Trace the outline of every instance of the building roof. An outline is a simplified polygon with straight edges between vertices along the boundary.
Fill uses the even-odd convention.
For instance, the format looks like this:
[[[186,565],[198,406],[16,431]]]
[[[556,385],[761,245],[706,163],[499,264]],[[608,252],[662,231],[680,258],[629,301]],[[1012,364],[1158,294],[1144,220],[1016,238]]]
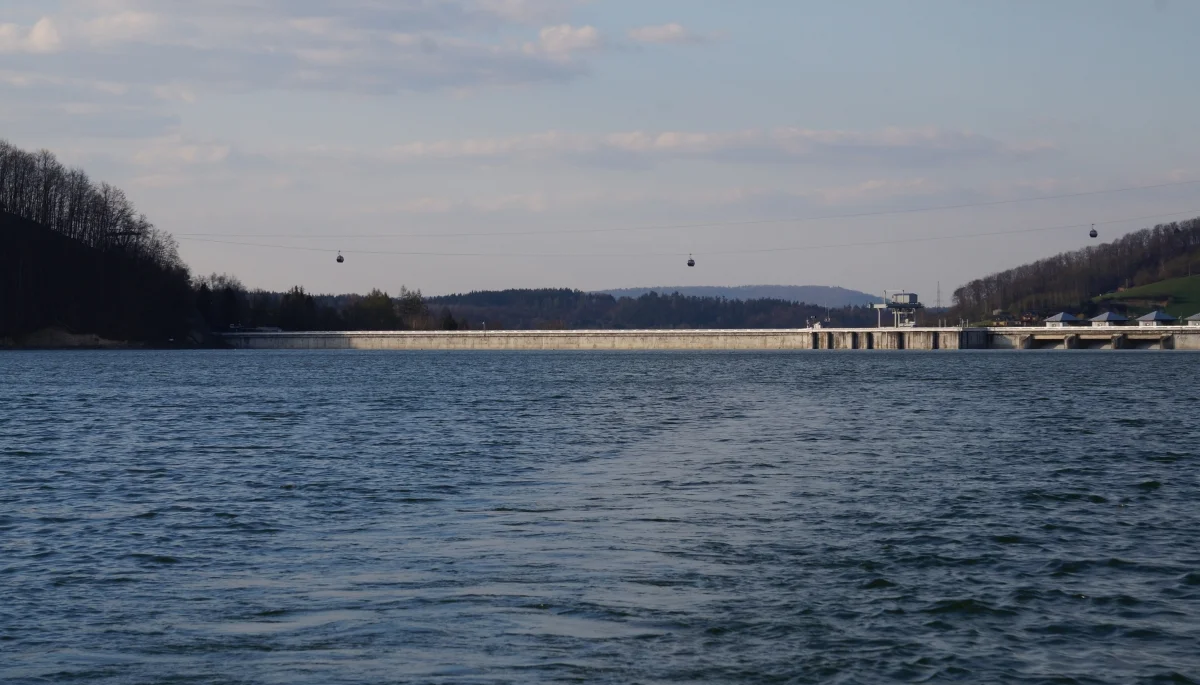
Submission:
[[[1162,322],[1171,321],[1176,321],[1176,318],[1166,313],[1159,310],[1155,311],[1138,318],[1137,321],[1143,322],[1164,321]]]
[[[1046,322],[1076,322],[1080,320],[1078,318],[1066,312],[1061,312],[1045,319]]]
[[[1121,322],[1128,321],[1127,318],[1119,314],[1109,311],[1110,312],[1105,312],[1089,320],[1093,322]]]
[[[1200,313],[1198,313],[1186,318],[1187,321],[1200,321]]]

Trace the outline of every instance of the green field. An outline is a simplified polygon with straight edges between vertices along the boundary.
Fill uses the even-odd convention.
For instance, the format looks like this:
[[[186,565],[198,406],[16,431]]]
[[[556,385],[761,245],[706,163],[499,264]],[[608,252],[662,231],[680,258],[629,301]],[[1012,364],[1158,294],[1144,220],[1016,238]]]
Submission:
[[[1129,306],[1131,312],[1145,313],[1155,308],[1155,303],[1166,301],[1165,311],[1177,317],[1183,318],[1200,312],[1200,275],[1166,280],[1096,297],[1095,302],[1120,302]]]

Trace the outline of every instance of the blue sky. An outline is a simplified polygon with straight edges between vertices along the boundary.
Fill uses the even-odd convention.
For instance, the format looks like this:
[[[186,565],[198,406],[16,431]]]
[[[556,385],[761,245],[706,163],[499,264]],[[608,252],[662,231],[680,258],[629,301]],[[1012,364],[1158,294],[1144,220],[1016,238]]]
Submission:
[[[179,237],[182,254],[197,273],[233,272],[250,286],[340,292],[406,286],[434,294],[484,288],[566,286],[586,289],[643,285],[828,284],[867,290],[915,288],[931,303],[937,281],[945,293],[971,278],[1087,243],[1086,229],[1003,232],[1097,222],[1104,239],[1162,220],[1200,214],[1200,184],[932,212],[790,222],[781,220],[999,201],[1200,180],[1194,28],[1200,25],[1200,3],[1169,0],[719,2],[696,0],[207,0],[3,0],[0,4],[0,136],[26,148],[45,148],[126,190],[155,223]],[[687,253],[696,253],[698,268],[684,268]],[[339,248],[349,259],[341,268],[332,259]]]

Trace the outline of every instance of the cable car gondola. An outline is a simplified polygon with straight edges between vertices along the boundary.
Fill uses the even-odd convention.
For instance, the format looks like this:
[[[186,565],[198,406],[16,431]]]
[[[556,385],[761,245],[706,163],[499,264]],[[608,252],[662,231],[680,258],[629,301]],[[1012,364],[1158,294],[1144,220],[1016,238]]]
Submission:
[[[695,265],[695,261],[691,254],[690,256],[689,254],[689,258],[687,262],[687,266],[690,267],[694,267]]]
[[[1094,239],[1098,237],[1098,233],[1096,229],[1094,228],[1094,224],[1092,224],[1092,227],[1089,233],[1089,236]]]
[[[344,263],[345,259],[344,259],[339,250],[336,260],[338,264]]]

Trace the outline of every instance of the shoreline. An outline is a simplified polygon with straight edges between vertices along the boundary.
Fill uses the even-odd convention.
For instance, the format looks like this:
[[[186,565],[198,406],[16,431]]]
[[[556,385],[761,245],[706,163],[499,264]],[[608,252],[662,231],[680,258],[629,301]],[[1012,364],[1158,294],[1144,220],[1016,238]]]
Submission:
[[[912,350],[917,351],[1079,349],[1104,350],[1200,350],[1200,326],[1053,328],[1046,327],[932,328],[687,329],[624,329],[453,331],[361,331],[239,332],[214,334],[207,345],[191,338],[181,344],[114,341],[92,334],[75,334],[59,329],[47,329],[22,337],[0,339],[0,350],[169,350],[192,349],[282,350],[510,350],[596,350]]]

